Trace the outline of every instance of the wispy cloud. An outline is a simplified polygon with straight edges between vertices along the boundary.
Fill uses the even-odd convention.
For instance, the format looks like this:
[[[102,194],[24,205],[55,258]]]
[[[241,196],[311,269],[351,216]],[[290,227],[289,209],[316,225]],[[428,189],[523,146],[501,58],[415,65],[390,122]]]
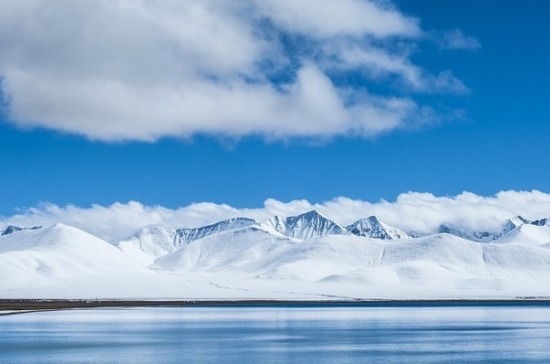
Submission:
[[[415,46],[423,33],[418,19],[405,15],[390,3],[364,0],[247,0],[243,1],[217,0],[152,1],[148,0],[101,0],[85,2],[62,0],[45,3],[39,0],[5,0],[0,14],[0,75],[3,79],[2,91],[9,100],[9,120],[21,126],[34,126],[83,135],[99,140],[155,140],[166,136],[185,137],[200,133],[230,136],[259,135],[269,138],[307,137],[329,137],[344,135],[370,136],[407,126],[419,117],[419,111],[428,108],[415,102],[414,93],[464,93],[468,88],[449,71],[434,75],[411,61],[409,49]],[[397,82],[391,84],[400,91],[393,98],[369,92],[368,87],[336,82],[335,72],[361,72],[372,82],[392,76]],[[449,34],[448,47],[471,48],[473,40],[457,32]]]
[[[63,206],[47,204],[26,210],[14,216],[0,218],[0,226],[11,224],[22,226],[48,225],[60,222],[80,228],[111,241],[117,241],[133,234],[146,225],[160,224],[175,228],[184,227],[195,227],[212,223],[224,219],[243,216],[263,221],[275,215],[291,216],[315,209],[342,224],[349,224],[361,218],[375,215],[398,228],[408,231],[414,230],[427,233],[436,231],[440,224],[445,223],[480,231],[484,230],[495,231],[501,228],[506,219],[520,215],[530,219],[550,217],[550,195],[539,191],[504,191],[492,196],[481,196],[466,192],[456,196],[435,196],[429,193],[419,193],[411,192],[399,195],[395,201],[370,202],[340,197],[324,203],[313,204],[305,200],[286,202],[268,199],[261,208],[235,208],[224,204],[198,203],[175,209],[171,209],[159,206],[146,206],[138,202],[116,203],[110,206],[94,205],[90,207]]]
[[[396,77],[403,86],[413,92],[430,93],[453,93],[458,94],[467,93],[469,90],[462,81],[453,75],[449,70],[441,72],[436,75],[429,72],[414,64],[409,60],[408,56],[391,54],[385,50],[368,47],[361,48],[352,46],[345,46],[335,50],[330,59],[336,60],[334,67],[346,68],[365,73],[373,79],[386,79],[393,76]]]
[[[461,30],[455,29],[450,31],[444,32],[441,36],[439,43],[442,48],[456,50],[470,50],[472,51],[481,48],[481,42],[476,38],[463,34]]]

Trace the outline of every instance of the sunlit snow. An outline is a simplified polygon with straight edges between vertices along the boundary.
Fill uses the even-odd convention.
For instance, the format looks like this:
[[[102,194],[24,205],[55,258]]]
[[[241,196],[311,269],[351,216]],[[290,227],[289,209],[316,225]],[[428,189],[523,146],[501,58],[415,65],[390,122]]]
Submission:
[[[471,232],[459,227],[447,228],[444,232],[415,238],[373,217],[363,219],[347,227],[342,227],[314,210],[297,216],[274,217],[263,223],[245,218],[233,219],[194,229],[174,229],[157,225],[144,227],[132,236],[117,242],[108,242],[74,227],[61,224],[40,228],[9,227],[0,237],[0,297],[80,298],[97,297],[105,298],[262,299],[490,298],[508,298],[530,296],[550,296],[550,226],[543,219],[532,222],[519,218],[504,224],[501,232]]]

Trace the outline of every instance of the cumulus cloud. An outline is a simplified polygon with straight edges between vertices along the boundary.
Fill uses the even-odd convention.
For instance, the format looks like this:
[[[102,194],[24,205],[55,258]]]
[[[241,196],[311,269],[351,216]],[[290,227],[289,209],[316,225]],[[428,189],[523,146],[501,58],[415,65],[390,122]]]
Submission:
[[[9,120],[22,127],[43,127],[64,132],[75,133],[99,140],[140,140],[153,141],[166,136],[186,137],[201,133],[230,136],[260,135],[269,138],[308,137],[329,137],[344,135],[370,136],[407,126],[419,118],[427,106],[417,104],[413,94],[441,92],[463,93],[468,88],[449,71],[435,75],[410,60],[410,51],[422,37],[419,19],[403,14],[392,3],[366,0],[246,0],[242,1],[218,0],[98,0],[82,2],[69,0],[4,0],[0,14],[0,64],[1,92],[8,101]],[[339,74],[348,72],[363,74],[368,81],[364,86],[342,83]],[[384,94],[374,94],[368,90],[369,81],[385,87],[387,78],[397,79]]]
[[[275,215],[290,216],[316,209],[338,223],[346,225],[359,219],[373,215],[390,224],[405,231],[415,231],[423,233],[435,232],[442,223],[479,231],[498,231],[508,219],[520,215],[529,219],[536,219],[550,217],[550,195],[539,191],[504,191],[492,196],[486,197],[467,192],[454,196],[436,196],[432,194],[411,192],[399,195],[395,201],[370,202],[340,197],[324,203],[313,204],[305,200],[283,202],[272,199],[266,200],[262,208],[235,208],[224,204],[198,203],[175,209],[171,209],[159,206],[145,206],[138,202],[116,203],[110,206],[94,205],[90,207],[60,206],[47,204],[26,210],[14,216],[0,218],[0,226],[14,225],[21,226],[49,225],[59,222],[77,227],[110,241],[114,242],[132,235],[144,226],[158,224],[174,228],[189,227],[196,227],[235,217],[250,217],[262,222]]]

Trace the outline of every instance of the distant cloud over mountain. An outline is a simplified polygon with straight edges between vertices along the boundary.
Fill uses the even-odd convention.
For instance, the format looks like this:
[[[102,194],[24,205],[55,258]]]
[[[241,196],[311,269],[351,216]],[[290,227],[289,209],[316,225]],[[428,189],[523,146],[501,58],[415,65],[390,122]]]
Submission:
[[[198,203],[175,209],[171,209],[159,206],[145,206],[139,202],[117,203],[107,206],[94,205],[90,207],[63,206],[47,204],[26,210],[14,216],[0,218],[0,231],[11,225],[22,227],[47,226],[58,223],[74,226],[112,242],[128,237],[147,225],[161,225],[171,228],[194,228],[233,218],[244,217],[260,221],[266,221],[276,216],[284,217],[295,216],[314,210],[331,218],[337,225],[333,227],[318,219],[331,231],[341,226],[346,226],[373,215],[398,230],[385,229],[397,236],[403,231],[423,234],[439,232],[442,227],[463,232],[500,232],[504,228],[503,224],[519,215],[526,219],[536,220],[535,225],[545,218],[550,217],[550,194],[537,191],[504,191],[492,196],[486,197],[467,192],[454,196],[439,197],[429,193],[419,193],[411,192],[399,195],[394,202],[380,201],[375,203],[341,197],[327,202],[314,204],[304,200],[285,202],[269,199],[259,208],[235,208],[224,204]],[[270,224],[277,230],[286,231],[278,228],[277,221],[273,219]],[[367,230],[374,230],[370,223]]]

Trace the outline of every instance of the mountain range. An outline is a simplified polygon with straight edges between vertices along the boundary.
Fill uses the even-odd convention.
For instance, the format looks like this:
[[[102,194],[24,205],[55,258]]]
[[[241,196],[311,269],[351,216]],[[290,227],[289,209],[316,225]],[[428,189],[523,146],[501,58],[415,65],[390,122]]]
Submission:
[[[45,227],[4,227],[0,235],[0,297],[86,297],[93,296],[158,298],[169,297],[202,299],[212,297],[223,299],[247,298],[353,298],[514,297],[523,295],[550,296],[550,218],[530,221],[519,216],[504,222],[499,231],[474,231],[444,223],[433,235],[404,232],[372,216],[357,221],[347,226],[342,226],[314,210],[294,216],[275,216],[263,223],[243,216],[195,228],[175,228],[158,225],[145,226],[130,237],[116,242],[108,242],[74,227],[61,224]]]

